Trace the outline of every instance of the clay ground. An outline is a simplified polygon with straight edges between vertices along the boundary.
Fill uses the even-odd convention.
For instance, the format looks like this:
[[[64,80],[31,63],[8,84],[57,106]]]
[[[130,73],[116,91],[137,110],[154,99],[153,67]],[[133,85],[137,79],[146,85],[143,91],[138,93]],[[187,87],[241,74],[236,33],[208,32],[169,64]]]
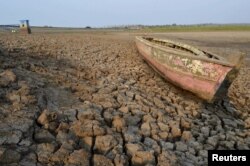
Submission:
[[[139,33],[87,31],[80,33],[33,33],[32,35],[0,34],[0,165],[21,165],[25,166],[60,165],[97,165],[101,166],[152,165],[203,165],[207,163],[207,150],[216,149],[250,149],[250,41],[250,32],[214,32],[166,33],[144,34],[181,41],[216,53],[233,60],[235,55],[241,51],[246,53],[246,57],[238,76],[231,86],[227,95],[222,99],[212,104],[207,103],[190,93],[178,88],[164,80],[145,63],[137,52],[133,37]]]

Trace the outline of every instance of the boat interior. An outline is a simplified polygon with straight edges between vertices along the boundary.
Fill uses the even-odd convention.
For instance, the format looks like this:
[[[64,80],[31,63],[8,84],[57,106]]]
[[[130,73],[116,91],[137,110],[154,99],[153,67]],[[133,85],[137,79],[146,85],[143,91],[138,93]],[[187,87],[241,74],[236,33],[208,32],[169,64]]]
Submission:
[[[178,49],[185,52],[191,53],[193,55],[197,56],[201,56],[211,59],[218,60],[222,60],[224,59],[216,55],[214,55],[212,54],[198,49],[185,44],[177,43],[176,43],[172,41],[166,40],[168,41],[156,39],[151,37],[143,37],[143,39],[144,39],[151,42],[162,46],[171,48],[176,49]]]

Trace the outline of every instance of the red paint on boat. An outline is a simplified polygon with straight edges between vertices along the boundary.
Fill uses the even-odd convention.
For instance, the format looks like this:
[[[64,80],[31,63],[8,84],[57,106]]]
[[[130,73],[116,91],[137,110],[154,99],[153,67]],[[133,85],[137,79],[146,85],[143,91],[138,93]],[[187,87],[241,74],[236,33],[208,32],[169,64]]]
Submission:
[[[138,42],[136,42],[138,49],[140,53],[147,62],[158,72],[165,78],[176,85],[186,90],[190,91],[194,93],[198,96],[208,101],[211,101],[214,97],[214,96],[226,77],[228,73],[232,70],[232,67],[225,66],[216,64],[213,64],[217,71],[217,73],[221,74],[217,77],[215,81],[207,79],[201,78],[197,76],[187,73],[179,72],[175,70],[174,70],[165,64],[160,62],[156,60],[150,56],[152,50],[143,44]]]

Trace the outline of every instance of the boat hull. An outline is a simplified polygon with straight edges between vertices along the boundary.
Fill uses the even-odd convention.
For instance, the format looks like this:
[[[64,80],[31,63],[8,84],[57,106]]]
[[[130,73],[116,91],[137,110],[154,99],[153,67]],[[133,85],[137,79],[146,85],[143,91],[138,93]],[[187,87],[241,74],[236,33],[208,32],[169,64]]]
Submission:
[[[139,52],[145,60],[149,65],[166,79],[173,83],[173,84],[178,86],[184,89],[192,92],[198,96],[206,100],[211,102],[214,98],[216,93],[220,88],[224,88],[222,86],[226,79],[227,74],[234,68],[232,67],[214,63],[211,62],[185,56],[180,53],[176,52],[171,49],[169,50],[162,48],[160,48],[154,45],[144,41],[142,38],[136,38],[136,44]]]

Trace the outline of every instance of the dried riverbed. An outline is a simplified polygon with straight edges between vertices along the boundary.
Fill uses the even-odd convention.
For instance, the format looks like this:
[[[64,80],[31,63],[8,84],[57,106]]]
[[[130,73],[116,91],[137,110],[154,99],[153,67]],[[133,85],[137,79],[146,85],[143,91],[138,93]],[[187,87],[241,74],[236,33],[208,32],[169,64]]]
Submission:
[[[139,55],[133,41],[134,35],[126,33],[115,33],[105,34],[99,33],[72,33],[68,34],[56,33],[45,34],[39,33],[27,36],[23,35],[1,34],[0,39],[0,47],[2,51],[0,55],[0,165],[39,165],[65,165],[69,166],[78,165],[120,166],[135,165],[204,165],[207,161],[207,150],[214,149],[250,149],[250,70],[248,60],[243,66],[237,78],[230,88],[227,96],[223,99],[212,104],[206,103],[190,93],[176,87],[164,80],[147,65]],[[213,47],[214,51],[219,51],[228,46],[235,51],[243,50],[249,54],[249,45],[244,45],[238,42],[238,47],[229,42],[226,36],[222,40],[216,42],[228,44]],[[204,48],[210,48],[212,41],[204,44],[206,39],[203,35],[201,40],[191,40],[189,36],[178,34],[176,39],[188,41]],[[250,38],[244,39],[245,43],[249,43]],[[175,38],[171,33],[168,37]]]

